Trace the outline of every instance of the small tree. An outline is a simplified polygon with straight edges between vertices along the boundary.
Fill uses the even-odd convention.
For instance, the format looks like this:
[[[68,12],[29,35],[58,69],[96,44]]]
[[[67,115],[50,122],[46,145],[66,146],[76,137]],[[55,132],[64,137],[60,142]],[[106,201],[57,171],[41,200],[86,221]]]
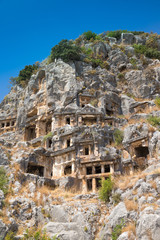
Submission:
[[[26,87],[31,77],[31,76],[34,72],[34,71],[38,69],[38,68],[37,64],[32,64],[34,65],[26,65],[25,68],[20,71],[18,77],[12,77],[10,78],[10,82],[14,87],[14,85],[18,85],[22,87]]]
[[[114,132],[114,138],[116,145],[120,145],[122,143],[123,139],[124,135],[123,137],[123,131],[122,131],[118,129],[117,128]]]
[[[75,60],[80,60],[80,55],[81,51],[80,47],[77,46],[72,43],[74,42],[66,40],[62,40],[59,44],[53,47],[51,51],[50,60],[50,62],[52,62],[56,59],[57,59],[61,58],[64,62],[68,62],[72,60],[74,61]]]
[[[18,78],[18,83],[21,85],[27,86],[25,85],[27,85],[30,79],[32,74],[33,74],[34,70],[37,70],[38,66],[34,64],[33,65],[29,65],[25,66],[25,68],[20,71]]]
[[[83,34],[86,40],[90,40],[91,39],[95,40],[97,35],[97,34],[91,31],[86,31],[88,32],[84,32]]]
[[[111,176],[108,176],[110,177],[105,180],[102,180],[101,183],[101,187],[99,191],[99,198],[104,201],[107,202],[109,202],[109,198],[110,198],[114,183],[111,178]]]

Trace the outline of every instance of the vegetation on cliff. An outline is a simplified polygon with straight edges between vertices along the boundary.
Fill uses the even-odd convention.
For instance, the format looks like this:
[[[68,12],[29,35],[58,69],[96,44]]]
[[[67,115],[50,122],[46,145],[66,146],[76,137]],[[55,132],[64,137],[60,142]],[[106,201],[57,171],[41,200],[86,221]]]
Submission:
[[[24,66],[26,67],[20,71],[18,77],[12,77],[11,76],[10,81],[13,86],[17,84],[18,85],[22,87],[26,87],[31,77],[31,76],[34,72],[34,71],[38,69],[38,66],[35,64],[31,65]]]

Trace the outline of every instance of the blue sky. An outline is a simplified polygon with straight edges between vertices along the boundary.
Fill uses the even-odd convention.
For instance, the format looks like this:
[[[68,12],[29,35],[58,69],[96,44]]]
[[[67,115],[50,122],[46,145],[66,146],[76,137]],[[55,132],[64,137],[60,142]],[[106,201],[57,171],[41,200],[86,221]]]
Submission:
[[[100,33],[104,31],[121,29],[145,31],[148,32],[152,31],[160,34],[160,16],[159,12],[160,6],[160,0],[154,0],[150,1],[138,0],[131,1],[127,0],[113,0],[115,1],[107,0],[82,0],[80,1],[70,0],[5,0],[0,0],[0,55],[0,102],[9,91],[9,78],[17,76],[19,72],[26,65],[35,63],[37,61],[41,61],[47,57],[50,53],[51,48],[61,40],[64,39],[74,39],[86,31],[91,30],[97,33]]]

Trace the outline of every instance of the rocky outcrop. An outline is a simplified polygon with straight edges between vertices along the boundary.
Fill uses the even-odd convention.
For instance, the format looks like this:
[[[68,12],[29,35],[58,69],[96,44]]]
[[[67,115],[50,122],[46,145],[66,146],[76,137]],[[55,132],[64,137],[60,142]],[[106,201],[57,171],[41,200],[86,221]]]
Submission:
[[[159,119],[160,115],[159,106],[160,73],[159,60],[150,59],[145,56],[139,57],[135,52],[134,44],[145,44],[147,38],[143,35],[135,35],[131,33],[122,33],[120,38],[108,37],[105,32],[95,39],[88,41],[83,36],[79,41],[79,46],[83,47],[79,61],[63,62],[60,58],[47,65],[47,60],[39,64],[39,68],[34,72],[25,88],[14,86],[0,105],[0,167],[6,169],[11,192],[7,197],[0,189],[0,214],[2,218],[0,222],[0,238],[5,239],[7,233],[12,232],[16,233],[18,228],[29,229],[41,226],[49,236],[64,240],[75,239],[98,239],[111,240],[116,230],[121,229],[117,236],[117,240],[158,240],[160,231],[160,202],[159,198],[160,190],[159,158],[160,148]],[[98,189],[101,177],[106,180],[110,174],[116,182],[108,203],[104,203],[98,199]]]

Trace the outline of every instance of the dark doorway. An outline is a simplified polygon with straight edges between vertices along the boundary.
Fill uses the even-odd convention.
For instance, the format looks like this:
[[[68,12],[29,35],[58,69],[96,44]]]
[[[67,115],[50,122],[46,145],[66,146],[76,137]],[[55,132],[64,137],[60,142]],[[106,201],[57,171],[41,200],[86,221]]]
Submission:
[[[27,128],[27,141],[29,141],[35,138],[36,138],[36,133],[35,126]]]
[[[6,127],[9,127],[10,126],[10,122],[7,122]]]
[[[112,110],[108,110],[106,107],[106,113],[108,116],[112,116],[113,115],[113,111]]]
[[[92,189],[92,179],[87,179],[87,187],[88,191],[91,191]]]
[[[51,131],[51,127],[52,121],[50,119],[48,122],[47,120],[46,127],[46,134],[50,133]]]
[[[69,165],[65,167],[64,171],[64,175],[68,175],[71,174],[71,166]]]
[[[70,147],[70,139],[67,139],[67,147]]]
[[[96,187],[98,190],[101,186],[101,179],[100,178],[96,178]]]
[[[36,165],[28,164],[27,173],[33,174],[36,175],[43,177],[44,175],[44,167],[42,166]]]
[[[53,139],[49,138],[47,140],[47,148],[51,148],[52,146],[52,140]]]
[[[91,175],[92,173],[92,167],[87,167],[86,169],[87,175]]]
[[[140,146],[138,147],[136,147],[135,150],[136,157],[145,157],[146,158],[149,153],[148,147],[144,147]]]
[[[110,172],[110,165],[105,165],[104,168],[105,173]]]
[[[85,147],[85,155],[89,155],[89,147]]]
[[[70,125],[70,118],[68,118],[70,117],[66,118],[66,124]]]
[[[101,166],[99,165],[97,166],[95,166],[95,172],[96,174],[100,174],[101,172]]]

